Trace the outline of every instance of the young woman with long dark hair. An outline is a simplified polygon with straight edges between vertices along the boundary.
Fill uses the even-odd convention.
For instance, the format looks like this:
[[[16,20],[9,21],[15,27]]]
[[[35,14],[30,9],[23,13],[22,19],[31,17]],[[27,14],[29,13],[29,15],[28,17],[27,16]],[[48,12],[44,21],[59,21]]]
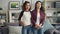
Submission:
[[[37,1],[35,4],[35,8],[31,13],[31,20],[32,26],[32,30],[34,34],[44,34],[43,31],[43,27],[45,19],[45,15],[44,8],[42,6],[42,2],[41,1]]]

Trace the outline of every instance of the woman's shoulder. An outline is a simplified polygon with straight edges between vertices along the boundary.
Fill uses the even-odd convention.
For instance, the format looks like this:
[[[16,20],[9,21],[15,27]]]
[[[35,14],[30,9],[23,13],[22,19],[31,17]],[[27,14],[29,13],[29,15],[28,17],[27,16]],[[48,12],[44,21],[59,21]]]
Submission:
[[[41,14],[45,15],[45,11],[41,10]]]
[[[45,13],[45,11],[41,10],[42,13]]]

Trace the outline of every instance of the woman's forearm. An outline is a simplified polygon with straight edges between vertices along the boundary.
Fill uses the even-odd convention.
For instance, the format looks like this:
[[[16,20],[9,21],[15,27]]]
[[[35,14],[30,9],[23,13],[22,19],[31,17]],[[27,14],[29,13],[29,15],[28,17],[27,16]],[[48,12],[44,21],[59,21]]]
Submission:
[[[23,21],[19,21],[19,22],[23,27],[24,23]]]

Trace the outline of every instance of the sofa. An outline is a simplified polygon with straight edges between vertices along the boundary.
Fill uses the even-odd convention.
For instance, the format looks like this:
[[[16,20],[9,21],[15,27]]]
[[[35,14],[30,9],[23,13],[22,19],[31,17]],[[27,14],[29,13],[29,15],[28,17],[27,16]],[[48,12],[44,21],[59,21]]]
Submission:
[[[22,34],[22,26],[19,26],[19,23],[4,23],[5,26],[9,28],[9,34]],[[47,18],[44,24],[44,28],[43,26],[44,30],[43,29],[44,33],[45,34],[60,34],[60,32],[53,26],[52,25],[54,24],[50,24],[49,20]],[[32,32],[31,31],[31,33],[32,33]]]
[[[9,31],[9,34],[22,34],[22,26],[19,26],[19,23],[4,23],[5,26],[8,27]]]

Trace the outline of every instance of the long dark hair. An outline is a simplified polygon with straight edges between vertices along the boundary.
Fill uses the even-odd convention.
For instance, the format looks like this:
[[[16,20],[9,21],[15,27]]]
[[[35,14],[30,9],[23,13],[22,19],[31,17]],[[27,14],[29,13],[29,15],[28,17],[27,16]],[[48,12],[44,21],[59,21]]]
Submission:
[[[41,3],[41,7],[40,10],[45,11],[43,6],[42,6],[42,2],[41,1],[37,1],[35,4],[35,11],[37,7],[36,7],[38,2],[40,2]]]
[[[31,3],[28,1],[26,1],[23,3],[22,10],[23,11],[27,10],[25,9],[25,5],[28,3]],[[32,7],[30,7],[29,12],[31,8]]]

